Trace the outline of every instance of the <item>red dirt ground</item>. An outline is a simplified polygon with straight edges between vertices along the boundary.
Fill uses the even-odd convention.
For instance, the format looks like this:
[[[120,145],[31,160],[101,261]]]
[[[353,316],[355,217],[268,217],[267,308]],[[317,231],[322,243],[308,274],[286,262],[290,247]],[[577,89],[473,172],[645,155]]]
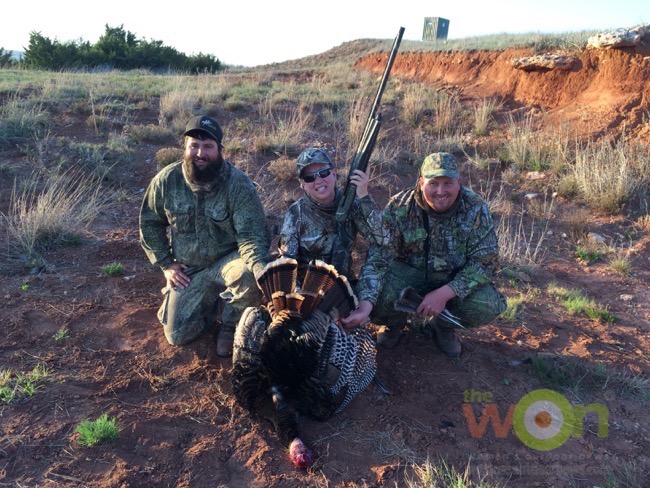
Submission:
[[[571,357],[590,367],[603,362],[608,370],[640,375],[647,380],[650,373],[649,237],[627,217],[594,214],[590,229],[613,240],[619,235],[630,235],[634,270],[628,278],[616,274],[603,261],[587,266],[576,261],[558,223],[551,226],[546,265],[529,276],[500,279],[501,286],[512,296],[529,287],[542,290],[531,298],[516,325],[501,321],[463,335],[464,352],[459,362],[445,359],[426,336],[410,331],[394,351],[379,351],[379,372],[395,395],[384,395],[371,386],[341,414],[324,423],[303,419],[304,437],[321,455],[316,467],[305,473],[290,466],[285,451],[266,425],[252,418],[234,403],[230,383],[230,363],[214,354],[214,334],[208,333],[184,348],[167,345],[156,317],[164,277],[148,263],[138,243],[137,220],[142,191],[158,168],[150,159],[158,147],[145,145],[138,150],[147,164],[137,165],[124,198],[92,226],[90,243],[45,254],[47,269],[33,274],[26,270],[3,277],[0,292],[3,340],[0,344],[0,367],[25,374],[41,363],[52,372],[34,396],[0,407],[0,485],[5,486],[175,486],[179,487],[402,486],[415,475],[406,463],[444,460],[462,472],[469,462],[473,480],[485,475],[491,484],[540,487],[605,486],[609,469],[638,482],[623,486],[648,486],[650,435],[646,403],[616,383],[565,395],[572,404],[604,403],[609,413],[608,437],[598,438],[596,418],[588,415],[582,437],[572,437],[555,450],[541,451],[525,446],[510,428],[497,436],[491,424],[480,438],[473,438],[463,409],[468,400],[477,419],[486,403],[494,403],[503,420],[509,407],[529,393],[546,386],[533,374],[530,357]],[[646,53],[615,50],[584,53],[578,69],[568,73],[526,73],[514,70],[507,61],[523,52],[427,54],[413,53],[397,56],[393,78],[412,78],[457,89],[466,101],[494,95],[505,99],[507,111],[537,105],[557,120],[569,121],[586,136],[621,133],[623,126],[641,140],[648,135],[647,113],[650,101],[650,60]],[[614,324],[604,324],[581,315],[570,316],[544,291],[551,280],[583,291],[619,318]],[[105,413],[116,418],[122,432],[113,444],[89,448],[78,445],[75,429],[79,422]],[[98,268],[113,261],[124,264],[125,276],[103,277]],[[360,69],[383,70],[382,56],[371,56],[356,63]],[[86,130],[81,118],[66,129],[67,134]],[[56,341],[53,336],[63,327],[69,331],[68,338]],[[413,179],[409,174],[400,181],[403,186]]]

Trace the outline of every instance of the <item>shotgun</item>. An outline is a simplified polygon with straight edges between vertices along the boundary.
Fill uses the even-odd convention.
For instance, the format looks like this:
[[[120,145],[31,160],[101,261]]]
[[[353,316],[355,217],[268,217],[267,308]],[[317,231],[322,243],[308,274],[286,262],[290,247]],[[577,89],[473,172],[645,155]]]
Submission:
[[[366,172],[369,160],[375,144],[381,123],[381,114],[378,114],[378,110],[385,87],[404,32],[404,27],[400,27],[399,32],[395,39],[373,104],[362,136],[348,174],[343,194],[336,211],[336,218],[337,222],[342,223],[346,220],[356,195],[356,186],[350,182],[350,178],[357,169]]]

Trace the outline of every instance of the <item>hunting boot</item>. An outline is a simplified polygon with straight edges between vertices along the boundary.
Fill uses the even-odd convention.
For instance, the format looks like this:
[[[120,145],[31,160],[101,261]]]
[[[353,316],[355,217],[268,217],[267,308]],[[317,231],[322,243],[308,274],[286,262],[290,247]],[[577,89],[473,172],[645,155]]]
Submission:
[[[220,326],[217,338],[216,348],[216,352],[218,356],[223,357],[230,357],[232,353],[232,350],[234,338],[235,326],[224,324],[222,323]]]
[[[391,326],[380,326],[377,336],[377,345],[382,347],[386,349],[392,349],[396,347],[399,342],[401,338],[402,331],[403,325],[395,325]]]
[[[436,335],[435,340],[438,347],[444,354],[451,358],[458,358],[461,353],[461,342],[455,328],[442,326],[434,322],[431,326]]]

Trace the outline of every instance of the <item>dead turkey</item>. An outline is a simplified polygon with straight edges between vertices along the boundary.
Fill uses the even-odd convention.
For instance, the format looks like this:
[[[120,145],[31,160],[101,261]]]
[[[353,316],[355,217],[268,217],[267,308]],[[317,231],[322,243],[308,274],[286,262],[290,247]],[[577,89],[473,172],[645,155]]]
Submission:
[[[338,318],[346,316],[357,307],[357,299],[346,278],[338,273],[334,267],[316,259],[310,263],[300,286],[298,282],[298,263],[295,259],[281,258],[268,264],[256,279],[265,296],[267,306],[246,309],[237,327],[234,342],[232,380],[233,389],[238,402],[250,411],[271,421],[279,438],[288,448],[293,464],[304,469],[313,463],[313,452],[299,439],[298,414],[308,415],[320,420],[325,420],[342,409],[371,382],[376,372],[376,350],[371,335],[364,329],[358,329],[348,335],[336,325]]]

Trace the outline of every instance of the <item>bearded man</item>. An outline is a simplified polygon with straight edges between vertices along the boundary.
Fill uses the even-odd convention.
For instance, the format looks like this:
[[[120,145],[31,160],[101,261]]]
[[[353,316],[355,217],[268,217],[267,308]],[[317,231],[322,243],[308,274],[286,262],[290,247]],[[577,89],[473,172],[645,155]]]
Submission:
[[[161,268],[166,279],[165,298],[158,312],[158,317],[163,326],[165,337],[171,345],[183,345],[193,340],[215,323],[218,311],[222,308],[217,344],[217,355],[227,358],[231,353],[235,328],[243,311],[249,306],[258,307],[261,301],[261,294],[254,277],[269,261],[270,235],[262,205],[254,185],[246,175],[223,158],[222,131],[218,123],[208,116],[197,116],[188,121],[184,135],[184,159],[165,167],[154,177],[145,194],[140,213],[140,242],[150,261]]]

